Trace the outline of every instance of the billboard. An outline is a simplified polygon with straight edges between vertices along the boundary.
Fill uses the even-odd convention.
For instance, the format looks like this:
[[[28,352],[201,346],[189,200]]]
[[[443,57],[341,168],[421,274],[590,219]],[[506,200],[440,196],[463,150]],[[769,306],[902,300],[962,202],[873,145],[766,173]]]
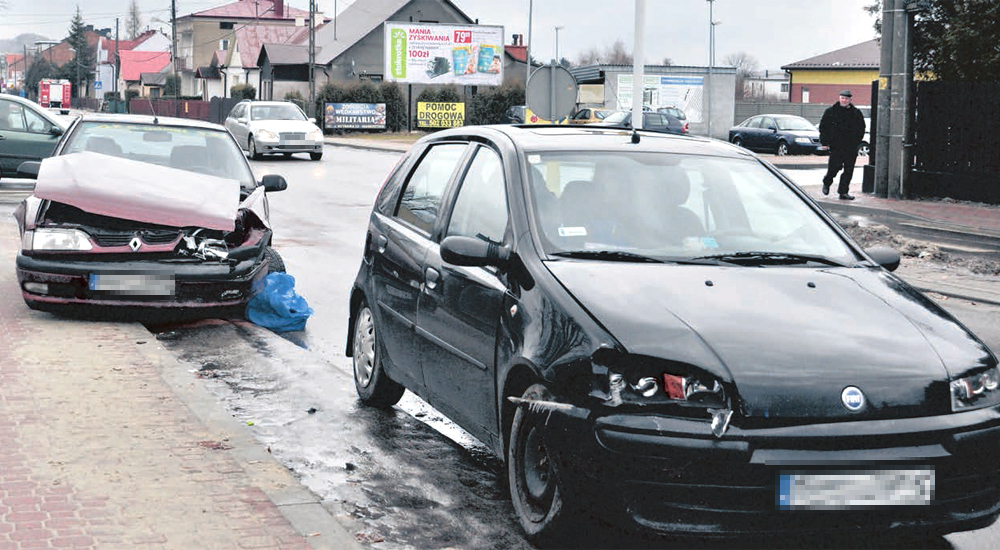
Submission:
[[[386,105],[382,103],[375,104],[359,103],[325,103],[324,108],[324,127],[328,129],[386,129]]]
[[[465,103],[437,102],[417,102],[417,126],[425,128],[447,128],[456,127],[464,125],[465,109]]]
[[[643,92],[644,99],[642,103],[654,110],[660,107],[677,107],[684,111],[688,120],[692,122],[703,122],[704,76],[696,76],[674,75],[669,76],[659,75],[644,75]],[[618,74],[617,106],[618,110],[631,110],[633,93],[633,74]]]
[[[503,26],[429,24],[431,23],[400,23],[386,22],[384,26],[385,80],[415,84],[493,85],[500,85],[503,80]]]

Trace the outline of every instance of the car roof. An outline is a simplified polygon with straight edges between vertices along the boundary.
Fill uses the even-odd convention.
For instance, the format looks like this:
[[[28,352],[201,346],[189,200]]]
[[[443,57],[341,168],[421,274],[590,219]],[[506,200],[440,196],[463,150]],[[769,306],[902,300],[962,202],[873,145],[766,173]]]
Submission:
[[[197,119],[161,116],[130,114],[92,113],[86,113],[81,116],[80,122],[103,122],[133,124],[157,124],[167,126],[179,126],[201,128],[215,130],[226,131],[225,127],[218,124],[208,122]]]
[[[247,103],[253,105],[295,105],[295,103],[288,101],[272,101],[250,100],[244,100],[239,103]]]
[[[527,152],[552,151],[622,151],[665,152],[695,155],[707,155],[734,158],[755,158],[752,153],[723,141],[697,136],[684,136],[639,130],[640,143],[632,144],[632,130],[595,125],[496,125],[460,127],[435,133],[420,141],[437,141],[477,134],[495,139],[498,133],[504,135]]]

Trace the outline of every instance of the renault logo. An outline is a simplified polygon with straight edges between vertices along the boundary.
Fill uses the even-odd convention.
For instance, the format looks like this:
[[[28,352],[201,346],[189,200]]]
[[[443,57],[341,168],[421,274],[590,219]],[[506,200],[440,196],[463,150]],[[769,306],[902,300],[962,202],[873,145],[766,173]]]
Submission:
[[[852,386],[848,386],[842,391],[841,398],[843,404],[850,412],[859,412],[865,407],[866,401],[865,396],[859,388]]]
[[[129,247],[133,252],[137,252],[141,246],[142,244],[141,240],[137,237],[133,237],[129,243]]]

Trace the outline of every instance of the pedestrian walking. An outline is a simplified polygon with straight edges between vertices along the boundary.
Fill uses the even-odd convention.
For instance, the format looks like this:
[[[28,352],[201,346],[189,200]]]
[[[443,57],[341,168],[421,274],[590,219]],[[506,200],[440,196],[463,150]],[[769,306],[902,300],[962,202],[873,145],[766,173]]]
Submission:
[[[849,89],[840,92],[838,102],[827,108],[822,116],[819,128],[821,143],[830,149],[827,174],[823,177],[822,193],[828,195],[834,179],[838,172],[843,170],[839,181],[838,192],[840,200],[851,200],[855,198],[848,193],[858,153],[858,147],[863,138],[866,127],[863,114],[852,102],[852,93]]]

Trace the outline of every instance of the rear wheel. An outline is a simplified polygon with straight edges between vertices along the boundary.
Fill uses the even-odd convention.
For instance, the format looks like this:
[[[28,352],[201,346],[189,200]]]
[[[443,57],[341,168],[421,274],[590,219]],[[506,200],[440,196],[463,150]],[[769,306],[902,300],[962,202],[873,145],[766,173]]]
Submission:
[[[323,153],[321,152],[311,152],[310,155],[310,159],[314,161],[318,161],[322,159]]]
[[[366,303],[362,301],[355,322],[352,355],[355,386],[360,399],[366,405],[379,408],[390,408],[399,401],[405,391],[405,387],[387,377],[382,367],[379,351],[378,333],[372,313]]]
[[[545,414],[532,412],[524,405],[518,405],[511,427],[507,463],[509,485],[513,506],[522,527],[529,538],[541,544],[560,534],[564,537],[575,518],[574,513],[566,498],[565,485],[560,477],[555,457],[548,447],[544,432]],[[547,389],[539,383],[529,387],[521,397],[528,399],[548,399],[550,395]]]
[[[776,151],[776,156],[785,156],[789,154],[789,148],[787,142],[782,141],[777,144]]]

